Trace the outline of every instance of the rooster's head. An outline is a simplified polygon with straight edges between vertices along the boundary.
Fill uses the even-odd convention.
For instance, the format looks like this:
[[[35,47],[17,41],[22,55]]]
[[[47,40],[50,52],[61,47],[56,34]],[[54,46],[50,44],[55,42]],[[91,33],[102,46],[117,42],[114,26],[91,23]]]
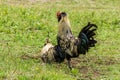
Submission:
[[[58,11],[57,14],[58,23],[63,17],[67,16],[68,15],[64,12],[62,12]]]

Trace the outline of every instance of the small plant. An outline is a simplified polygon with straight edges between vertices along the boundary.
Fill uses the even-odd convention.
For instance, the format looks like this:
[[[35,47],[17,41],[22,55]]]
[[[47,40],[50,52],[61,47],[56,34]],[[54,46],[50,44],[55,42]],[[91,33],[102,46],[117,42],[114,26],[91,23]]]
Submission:
[[[78,75],[79,71],[79,69],[72,68],[71,73],[74,75]]]

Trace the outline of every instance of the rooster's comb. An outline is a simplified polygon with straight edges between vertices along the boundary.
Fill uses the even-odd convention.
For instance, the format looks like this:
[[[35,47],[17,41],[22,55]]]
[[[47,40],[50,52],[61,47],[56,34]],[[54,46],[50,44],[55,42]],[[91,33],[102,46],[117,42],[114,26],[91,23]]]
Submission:
[[[58,16],[62,13],[59,11],[55,14]]]

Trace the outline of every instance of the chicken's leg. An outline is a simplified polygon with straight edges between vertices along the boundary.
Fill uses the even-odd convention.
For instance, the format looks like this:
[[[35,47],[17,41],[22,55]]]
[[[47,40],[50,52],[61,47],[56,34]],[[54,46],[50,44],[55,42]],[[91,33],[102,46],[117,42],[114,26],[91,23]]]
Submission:
[[[68,62],[68,66],[70,70],[72,70],[71,61],[70,57],[68,60],[67,58]]]

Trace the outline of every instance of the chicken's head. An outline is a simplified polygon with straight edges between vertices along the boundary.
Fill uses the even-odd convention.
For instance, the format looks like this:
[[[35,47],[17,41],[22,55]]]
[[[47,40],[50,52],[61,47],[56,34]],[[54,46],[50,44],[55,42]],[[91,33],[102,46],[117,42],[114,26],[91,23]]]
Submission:
[[[57,12],[57,16],[58,22],[63,18],[61,17],[64,17],[68,15],[64,12],[57,11],[59,12]]]

